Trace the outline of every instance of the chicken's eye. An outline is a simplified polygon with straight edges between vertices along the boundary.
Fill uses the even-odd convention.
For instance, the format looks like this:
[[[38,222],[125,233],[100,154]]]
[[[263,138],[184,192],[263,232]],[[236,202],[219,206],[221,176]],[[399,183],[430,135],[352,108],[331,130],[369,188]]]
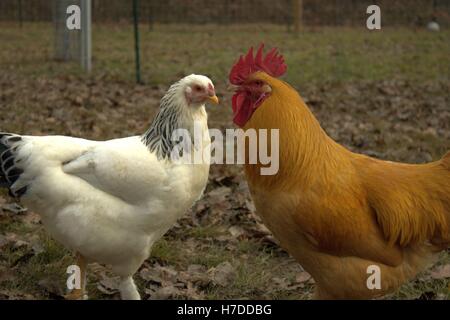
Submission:
[[[259,87],[263,86],[263,82],[259,80],[257,80],[256,82],[255,80],[255,85]]]
[[[201,86],[197,85],[194,87],[194,89],[195,91],[200,92],[203,90]]]

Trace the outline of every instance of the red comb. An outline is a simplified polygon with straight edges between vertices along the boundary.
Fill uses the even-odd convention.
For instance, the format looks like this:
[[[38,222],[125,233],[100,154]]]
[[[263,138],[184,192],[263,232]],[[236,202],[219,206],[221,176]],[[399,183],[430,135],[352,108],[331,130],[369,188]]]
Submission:
[[[283,75],[287,70],[287,66],[282,55],[278,55],[278,50],[274,47],[263,59],[264,44],[261,44],[255,57],[253,55],[253,48],[252,46],[245,57],[241,56],[238,62],[233,67],[230,73],[229,78],[231,84],[240,85],[248,78],[248,76],[258,71],[263,71],[272,76],[277,78]]]

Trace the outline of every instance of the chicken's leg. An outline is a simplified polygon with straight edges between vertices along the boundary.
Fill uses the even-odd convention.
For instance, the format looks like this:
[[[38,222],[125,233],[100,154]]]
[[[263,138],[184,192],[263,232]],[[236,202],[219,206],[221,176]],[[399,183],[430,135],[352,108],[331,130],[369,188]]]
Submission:
[[[77,265],[80,269],[80,289],[74,288],[70,293],[65,296],[65,299],[70,300],[83,300],[88,298],[85,294],[86,280],[86,275],[87,263],[84,257],[78,252],[77,251],[76,256]]]
[[[119,286],[119,290],[121,295],[121,299],[124,300],[141,300],[140,296],[132,277],[130,276],[128,277],[123,277],[121,278],[121,282]]]

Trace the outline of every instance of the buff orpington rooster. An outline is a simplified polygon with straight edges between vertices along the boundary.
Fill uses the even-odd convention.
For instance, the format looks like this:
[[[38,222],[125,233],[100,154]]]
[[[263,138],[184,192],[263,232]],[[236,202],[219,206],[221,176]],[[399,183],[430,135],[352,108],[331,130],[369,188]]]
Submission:
[[[279,79],[287,70],[283,57],[274,49],[264,56],[262,45],[254,57],[252,49],[234,65],[230,73],[230,82],[236,89],[232,102],[235,123],[246,131],[250,129],[279,129],[279,172],[271,176],[260,175],[261,163],[245,165],[245,172],[257,212],[285,249],[312,275],[316,282],[315,299],[366,299],[378,297],[394,291],[400,286],[434,263],[440,252],[450,246],[450,153],[438,161],[422,165],[406,164],[380,160],[351,152],[331,139],[325,132],[297,92],[287,83]],[[368,286],[368,280],[372,270],[379,270],[380,286]]]
[[[44,227],[53,238],[77,253],[77,264],[80,268],[81,286],[70,293],[66,298],[73,299],[85,298],[86,271],[87,263],[94,262],[110,265],[121,280],[119,288],[122,299],[138,300],[140,296],[132,277],[150,253],[152,246],[192,205],[202,194],[207,182],[209,170],[209,158],[199,162],[177,161],[175,150],[194,153],[194,147],[208,148],[210,143],[205,106],[206,102],[219,103],[210,78],[198,75],[190,75],[173,84],[161,101],[160,110],[148,130],[142,135],[106,141],[93,141],[64,136],[30,136],[5,133],[0,133],[0,187],[6,187],[13,196],[20,199],[27,207],[41,215]],[[201,133],[202,143],[193,146],[186,145],[194,139],[186,139],[183,150],[172,135],[176,130],[182,130],[191,137],[197,132]]]

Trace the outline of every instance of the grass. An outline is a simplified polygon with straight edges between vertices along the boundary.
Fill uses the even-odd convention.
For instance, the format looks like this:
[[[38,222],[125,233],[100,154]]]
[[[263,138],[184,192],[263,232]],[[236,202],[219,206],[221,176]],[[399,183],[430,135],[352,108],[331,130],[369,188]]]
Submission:
[[[413,83],[449,83],[450,33],[447,29],[439,33],[386,28],[378,32],[370,32],[364,29],[336,28],[311,29],[297,36],[285,32],[283,27],[268,25],[224,26],[156,26],[153,32],[141,25],[142,67],[145,89],[157,97],[171,83],[186,74],[195,73],[208,74],[222,90],[226,86],[228,70],[240,53],[245,53],[249,46],[265,42],[268,47],[277,46],[285,56],[290,69],[285,79],[297,87],[321,88],[328,83],[375,83],[398,78]],[[131,125],[123,120],[124,115],[139,122],[133,129],[142,126],[142,113],[147,111],[146,100],[126,101],[134,106],[123,114],[99,101],[80,111],[70,100],[73,87],[53,87],[59,78],[63,84],[82,84],[88,88],[91,81],[100,83],[101,89],[111,83],[129,91],[142,90],[133,86],[134,77],[133,28],[127,25],[95,25],[93,37],[94,72],[88,76],[84,75],[77,64],[56,62],[52,59],[53,37],[50,24],[29,23],[21,29],[8,24],[0,24],[0,73],[21,80],[48,81],[47,88],[40,86],[45,95],[57,95],[51,102],[61,105],[67,102],[69,112],[75,110],[81,114],[73,113],[70,121],[81,127],[81,132],[89,137],[100,139],[127,133]],[[273,287],[274,277],[282,277],[291,283],[298,272],[298,265],[283,252],[266,246],[253,239],[240,240],[232,250],[215,239],[228,233],[223,221],[213,224],[200,224],[187,229],[181,228],[157,242],[148,262],[172,266],[178,270],[186,270],[191,264],[198,264],[211,268],[227,260],[236,268],[236,277],[232,285],[225,287],[208,287],[204,289],[205,299],[243,298],[258,299],[301,299],[310,297],[312,285],[307,283],[302,289],[288,290],[281,285]],[[52,298],[51,288],[44,292],[39,282],[43,279],[51,279],[60,287],[64,287],[66,267],[73,263],[73,256],[65,249],[47,236],[41,225],[23,223],[22,219],[0,215],[0,235],[12,233],[25,240],[38,239],[43,248],[39,254],[29,255],[24,248],[7,247],[0,250],[0,265],[12,266],[14,277],[4,282],[0,273],[0,289],[15,293],[17,298]],[[70,130],[63,121],[49,122],[54,107],[42,105],[42,92],[29,92],[18,83],[21,92],[5,106],[0,96],[0,106],[8,115],[0,114],[0,128],[22,132],[33,130]],[[450,300],[448,279],[430,281],[421,278],[404,286],[390,299],[412,299],[428,292],[440,293]],[[421,133],[408,133],[414,144],[428,147],[433,158],[439,157],[450,146],[439,137]],[[352,115],[358,119],[371,123],[382,132],[389,132],[393,125],[383,117],[367,115],[364,109],[364,114]],[[387,134],[384,144],[378,148],[382,152],[404,147],[405,142],[402,136]],[[95,288],[103,269],[93,268],[88,286],[92,298],[106,298]],[[212,113],[211,121],[222,126],[230,114]],[[98,122],[98,114],[109,114],[109,123]],[[444,252],[440,264],[450,264],[450,255]],[[96,134],[89,124],[96,121],[101,130]],[[36,114],[45,114],[44,119],[37,118]],[[140,288],[145,285],[138,279]],[[336,122],[333,118],[328,124]],[[449,94],[443,91],[439,95]]]
[[[268,47],[277,46],[285,56],[289,66],[289,71],[286,78],[291,84],[298,85],[327,81],[378,80],[394,78],[400,75],[412,81],[448,79],[448,74],[450,43],[450,31],[446,30],[440,33],[421,31],[416,32],[406,29],[385,29],[375,32],[370,32],[365,29],[345,28],[323,28],[296,35],[286,32],[283,27],[270,25],[229,28],[218,26],[207,25],[203,26],[156,26],[154,31],[149,31],[145,26],[141,26],[142,68],[143,77],[146,84],[155,85],[171,83],[182,75],[193,73],[209,74],[216,82],[225,82],[231,65],[238,57],[238,53],[245,53],[250,46],[257,46],[264,41]],[[0,67],[33,76],[46,75],[60,76],[70,74],[82,75],[77,64],[65,64],[52,61],[53,36],[50,24],[26,24],[23,29],[8,27],[4,24],[0,29],[0,40],[3,45],[0,54]],[[106,75],[126,81],[132,81],[134,77],[133,35],[131,26],[97,25],[93,27],[93,55],[94,75],[101,76]]]
[[[47,280],[55,285],[54,287],[64,288],[66,277],[65,271],[67,267],[72,264],[74,260],[71,254],[63,247],[49,237],[41,227],[37,229],[32,227],[10,221],[7,219],[0,224],[1,234],[11,232],[21,235],[36,235],[41,246],[42,252],[35,254],[29,254],[29,248],[21,247],[16,248],[11,246],[2,249],[2,257],[7,257],[6,264],[13,267],[15,275],[11,281],[5,281],[1,283],[1,289],[6,290],[18,297],[27,298],[27,295],[42,295],[43,288],[38,284],[43,280]]]

